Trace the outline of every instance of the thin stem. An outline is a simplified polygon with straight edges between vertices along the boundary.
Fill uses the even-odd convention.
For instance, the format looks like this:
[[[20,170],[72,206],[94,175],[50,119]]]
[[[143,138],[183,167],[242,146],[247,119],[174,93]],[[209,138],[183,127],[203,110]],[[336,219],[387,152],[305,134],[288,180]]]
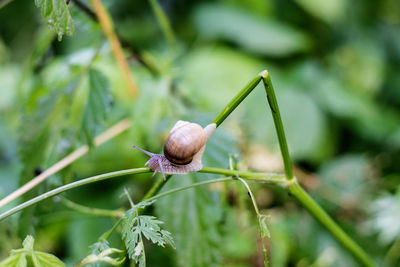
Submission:
[[[136,168],[134,169],[130,169],[112,172],[91,177],[67,184],[42,194],[13,208],[1,214],[0,215],[0,221],[9,216],[23,209],[33,205],[39,202],[64,192],[84,185],[109,179],[126,175],[132,174],[136,174],[147,173],[151,172],[150,168]]]
[[[329,216],[304,190],[297,182],[294,178],[289,185],[288,183],[288,190],[300,203],[304,207],[312,214],[314,218],[318,221],[345,247],[361,262],[366,266],[374,266],[374,263],[358,244],[353,241]]]
[[[111,229],[104,233],[101,237],[101,238],[105,238],[103,239],[107,240],[119,225],[122,222],[123,218],[122,216],[121,218],[119,218],[117,222],[113,225]]]
[[[39,175],[35,177],[27,183],[10,194],[1,200],[0,201],[0,208],[6,205],[17,198],[33,188],[45,180],[52,175],[63,169],[84,155],[89,151],[88,144],[80,147],[59,161],[43,172]],[[96,147],[104,143],[110,139],[120,134],[126,130],[131,126],[130,120],[124,119],[113,126],[95,138],[94,143]]]
[[[137,87],[133,77],[130,72],[129,67],[122,50],[121,45],[117,36],[114,30],[113,25],[111,18],[102,4],[100,0],[91,0],[95,10],[97,16],[104,33],[106,36],[109,42],[116,61],[122,73],[126,85],[129,92],[132,96],[137,96]]]
[[[189,185],[176,188],[173,189],[156,195],[152,197],[145,199],[143,200],[150,201],[155,200],[162,197],[181,191],[195,187],[213,183],[229,181],[235,180],[230,177],[223,177],[225,178],[220,178],[212,179],[196,183]]]
[[[127,197],[130,204],[131,208],[135,208],[134,202],[133,201],[129,194],[128,189],[127,191],[126,187],[124,187],[124,192]]]
[[[176,44],[176,40],[171,26],[169,21],[168,18],[160,5],[157,0],[149,0],[150,5],[154,13],[164,35],[167,41],[169,46],[174,49]]]
[[[77,187],[96,182],[116,177],[132,174],[148,173],[152,172],[150,168],[134,168],[136,169],[131,169],[112,172],[91,177],[74,182],[57,188],[42,194],[15,207],[1,214],[0,215],[0,221],[5,218],[21,210],[37,203],[46,199],[54,196]],[[280,174],[258,173],[247,172],[239,171],[235,171],[223,169],[215,168],[209,168],[205,167],[200,171],[207,173],[223,174],[229,176],[240,176],[247,179],[257,181],[273,184],[284,186],[285,184],[285,180],[284,176]],[[159,179],[142,200],[146,200],[156,194],[161,187],[164,183],[162,178]]]
[[[284,164],[285,172],[286,175],[289,180],[293,179],[293,174],[290,156],[284,130],[282,121],[279,108],[275,94],[270,76],[267,70],[266,70],[261,73],[263,78],[263,82],[267,96],[269,105],[271,110],[276,130],[280,147],[281,152]]]
[[[255,199],[254,195],[246,181],[239,177],[237,177],[238,180],[243,183],[247,190],[249,194],[252,201],[253,206],[256,213],[259,224],[259,227],[261,240],[264,256],[264,266],[267,267],[269,266],[267,251],[265,243],[265,238],[263,234],[263,231],[261,223],[262,217],[262,216],[259,211],[258,206]]]
[[[168,181],[171,176],[167,174],[165,183],[164,184],[164,179],[160,177],[153,185],[143,198],[142,200],[147,200],[151,198],[153,196],[158,193],[162,186]]]
[[[212,123],[216,123],[217,127],[229,116],[232,111],[236,109],[239,104],[245,99],[258,84],[261,80],[263,76],[259,75],[258,76],[254,78],[236,95],[216,117],[212,122]]]
[[[60,197],[61,202],[66,206],[72,209],[82,213],[97,216],[115,217],[119,218],[123,216],[124,215],[124,211],[120,209],[118,210],[110,210],[94,208],[78,204],[64,197]]]

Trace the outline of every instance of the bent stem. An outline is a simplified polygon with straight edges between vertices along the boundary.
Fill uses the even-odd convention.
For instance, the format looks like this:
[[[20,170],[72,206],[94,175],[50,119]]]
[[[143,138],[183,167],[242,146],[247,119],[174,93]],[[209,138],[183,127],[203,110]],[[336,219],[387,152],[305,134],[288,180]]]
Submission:
[[[268,101],[272,114],[277,134],[284,165],[286,177],[290,180],[293,179],[293,174],[291,162],[284,130],[282,121],[279,108],[275,94],[270,76],[267,70],[265,70],[259,74],[262,76],[263,82],[267,96]]]
[[[314,218],[318,221],[346,248],[361,262],[366,266],[374,266],[373,262],[361,247],[344,232],[333,220],[321,207],[318,203],[313,200],[301,186],[297,183],[296,178],[290,181],[287,187],[288,192],[292,194],[300,203],[304,207],[309,211]]]
[[[284,165],[286,178],[284,180],[280,185],[284,187],[328,230],[360,261],[367,266],[373,266],[373,262],[363,250],[332,220],[329,216],[301,187],[294,178],[289,152],[279,108],[270,76],[267,70],[264,70],[256,77],[251,80],[228,104],[213,121],[218,127],[252,91],[262,79],[267,96],[268,101],[272,114],[281,152]]]
[[[272,114],[277,134],[281,152],[284,164],[286,177],[290,180],[293,179],[293,174],[291,162],[284,130],[282,121],[280,113],[272,83],[270,76],[267,70],[264,70],[258,75],[254,78],[236,95],[216,117],[212,122],[216,124],[217,128],[237,107],[253,90],[259,83],[262,79],[264,85],[267,96],[268,103],[270,107]]]

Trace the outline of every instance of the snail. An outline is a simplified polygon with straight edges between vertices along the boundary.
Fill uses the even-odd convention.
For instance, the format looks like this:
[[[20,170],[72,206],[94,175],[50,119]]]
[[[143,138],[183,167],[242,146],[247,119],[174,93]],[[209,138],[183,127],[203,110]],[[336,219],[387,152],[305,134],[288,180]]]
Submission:
[[[166,180],[165,174],[186,174],[190,172],[194,172],[200,170],[202,167],[202,156],[205,149],[205,145],[208,140],[216,129],[216,124],[214,123],[210,124],[203,128],[198,124],[185,121],[179,120],[171,130],[169,135],[164,144],[164,155],[152,153],[136,146],[132,146],[151,157],[150,160],[146,162],[145,166],[148,165],[153,172],[154,170],[153,176],[158,172],[162,173],[164,180]]]

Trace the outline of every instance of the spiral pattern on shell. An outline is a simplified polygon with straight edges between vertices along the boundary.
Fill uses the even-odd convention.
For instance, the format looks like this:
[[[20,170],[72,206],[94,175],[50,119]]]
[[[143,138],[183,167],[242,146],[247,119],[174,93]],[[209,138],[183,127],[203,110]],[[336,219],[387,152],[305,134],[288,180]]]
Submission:
[[[167,159],[171,162],[178,165],[182,165],[189,164],[192,160],[194,155],[206,144],[207,138],[203,129],[199,124],[187,122],[182,122],[181,125],[177,125],[171,132],[164,144],[164,154]]]

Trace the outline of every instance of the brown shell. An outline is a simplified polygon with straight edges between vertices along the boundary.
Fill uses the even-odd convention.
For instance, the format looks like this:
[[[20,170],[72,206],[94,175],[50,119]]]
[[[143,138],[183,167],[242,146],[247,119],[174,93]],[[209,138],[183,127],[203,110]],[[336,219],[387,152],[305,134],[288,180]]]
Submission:
[[[182,165],[188,164],[192,161],[193,157],[205,144],[207,139],[204,131],[202,127],[195,123],[187,123],[180,126],[174,127],[171,132],[164,144],[164,154],[169,161],[175,164]]]

